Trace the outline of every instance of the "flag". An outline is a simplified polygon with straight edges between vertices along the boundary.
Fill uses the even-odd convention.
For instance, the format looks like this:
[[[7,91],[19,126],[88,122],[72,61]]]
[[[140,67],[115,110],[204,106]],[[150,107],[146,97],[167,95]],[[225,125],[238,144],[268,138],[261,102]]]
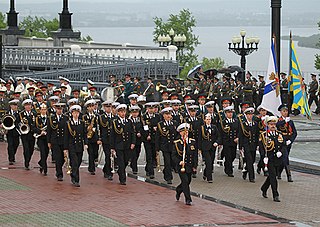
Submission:
[[[300,67],[298,61],[298,60],[294,46],[294,44],[291,40],[291,53],[290,76],[292,85],[293,97],[292,108],[300,110],[301,114],[305,115],[310,121],[311,119],[311,114],[310,109],[308,103],[306,89],[303,79],[301,75]]]
[[[279,74],[276,61],[276,56],[275,52],[274,39],[272,39],[271,46],[268,69],[267,71],[266,84],[264,90],[264,94],[263,96],[261,105],[265,107],[266,109],[267,110],[275,115],[279,116],[280,114],[278,110],[278,108],[281,104],[280,85]]]

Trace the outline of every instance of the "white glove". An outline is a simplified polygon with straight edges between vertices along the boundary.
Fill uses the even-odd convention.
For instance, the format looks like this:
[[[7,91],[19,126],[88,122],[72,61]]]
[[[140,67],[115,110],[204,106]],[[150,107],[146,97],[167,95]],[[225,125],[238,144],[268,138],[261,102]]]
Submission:
[[[276,155],[279,159],[282,155],[282,154],[279,150],[276,154]]]
[[[289,122],[290,121],[290,117],[286,117],[285,120],[285,122]]]
[[[265,157],[263,160],[264,164],[268,164],[268,157]]]
[[[291,140],[287,140],[289,141],[286,141],[286,145],[288,146],[292,143]]]
[[[215,147],[219,146],[218,145],[216,142],[212,145]]]
[[[262,116],[261,119],[263,122],[266,118],[266,116]]]

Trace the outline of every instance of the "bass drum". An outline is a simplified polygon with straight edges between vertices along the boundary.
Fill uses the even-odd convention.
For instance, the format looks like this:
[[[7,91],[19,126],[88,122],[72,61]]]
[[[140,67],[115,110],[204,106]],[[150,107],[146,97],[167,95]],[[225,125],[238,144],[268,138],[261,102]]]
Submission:
[[[101,93],[101,97],[103,101],[108,101],[106,100],[114,102],[115,100],[115,91],[114,87],[107,87],[103,89]]]

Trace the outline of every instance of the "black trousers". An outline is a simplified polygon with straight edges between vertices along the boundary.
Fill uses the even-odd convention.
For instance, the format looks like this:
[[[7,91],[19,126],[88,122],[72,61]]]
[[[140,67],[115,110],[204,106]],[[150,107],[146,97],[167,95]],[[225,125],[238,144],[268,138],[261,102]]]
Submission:
[[[37,141],[37,144],[40,150],[40,159],[38,163],[41,168],[43,169],[44,173],[47,173],[47,160],[49,152],[48,144],[46,136],[41,136],[43,137],[39,137]]]
[[[318,105],[319,100],[318,102],[318,97],[314,95],[311,96],[310,94],[308,101],[309,108],[311,106],[314,101],[317,107],[318,107],[319,103]]]
[[[212,174],[214,166],[214,162],[216,150],[216,148],[212,148],[209,150],[203,151],[202,154],[205,161],[205,164],[204,175],[207,179],[209,181],[213,179],[212,176]]]
[[[88,167],[88,171],[91,172],[95,172],[95,160],[98,159],[98,153],[99,145],[95,142],[91,143],[89,143],[88,146],[89,163]]]
[[[249,179],[249,180],[253,180],[255,179],[254,166],[253,166],[255,161],[256,149],[253,149],[248,147],[244,147],[244,155],[246,163],[246,165],[245,170],[248,171]]]
[[[260,169],[264,170],[264,164],[263,160],[265,157],[265,150],[261,147],[259,147],[259,151],[260,157],[259,161],[257,165],[257,168]]]
[[[152,143],[147,141],[143,143],[145,144],[144,145],[146,153],[146,164],[145,169],[146,173],[150,175],[154,175],[154,168],[153,168],[155,153],[156,153],[155,148],[155,143]]]
[[[8,158],[9,162],[13,162],[15,161],[15,157],[20,140],[19,142],[19,136],[15,136],[7,135],[7,141],[8,145],[7,149],[8,153]]]
[[[223,144],[223,149],[222,153],[223,153],[225,159],[224,166],[224,170],[226,174],[233,174],[233,161],[235,160],[236,156],[236,146],[228,146],[226,143],[224,146]]]
[[[133,172],[138,172],[138,170],[137,161],[138,161],[141,150],[141,142],[140,144],[136,144],[134,149],[132,153],[131,152],[132,157],[131,155],[131,160],[130,167],[131,167]]]
[[[277,170],[278,176],[281,176],[283,169],[287,169],[287,168],[289,165],[289,156],[291,149],[291,145],[287,146],[286,147],[285,153],[284,151],[282,155],[282,160],[281,164],[278,168],[278,172]],[[287,173],[288,175],[288,170]]]
[[[110,176],[114,175],[111,173],[112,168],[111,170],[111,161],[110,157],[111,155],[110,144],[104,143],[102,143],[103,149],[105,156],[105,163],[103,168],[103,172],[109,176]]]
[[[176,191],[179,195],[183,192],[185,197],[185,201],[192,201],[190,193],[190,186],[189,186],[191,182],[192,177],[192,173],[181,173],[181,171],[179,171],[179,176],[181,180],[181,183],[177,186]]]
[[[261,188],[262,191],[266,192],[270,186],[271,185],[272,192],[273,196],[273,198],[277,196],[279,196],[278,189],[278,183],[276,177],[276,169],[277,167],[269,160],[268,166],[268,170],[269,174]]]
[[[173,179],[172,170],[172,162],[171,164],[172,158],[172,152],[168,151],[162,151],[163,156],[164,160],[164,167],[163,172],[165,181],[169,181]]]
[[[82,162],[83,152],[69,152],[70,163],[71,167],[71,177],[75,182],[79,183],[80,178],[79,171],[80,166]]]
[[[23,146],[23,150],[24,160],[25,167],[29,167],[31,159],[32,156],[34,151],[35,139],[34,137],[29,135],[30,134],[26,134],[21,136]]]
[[[55,163],[56,173],[56,177],[63,177],[63,173],[62,168],[65,162],[64,158],[64,154],[63,149],[64,151],[64,145],[62,144],[54,144],[56,143],[52,144],[52,151],[53,151],[55,155],[56,165]],[[73,161],[70,161],[70,165],[71,163]]]
[[[132,150],[131,149],[125,150],[121,150],[116,150],[117,159],[116,157],[117,163],[119,168],[118,169],[119,181],[122,182],[126,182],[126,172],[125,170],[128,164],[128,162],[130,158]]]

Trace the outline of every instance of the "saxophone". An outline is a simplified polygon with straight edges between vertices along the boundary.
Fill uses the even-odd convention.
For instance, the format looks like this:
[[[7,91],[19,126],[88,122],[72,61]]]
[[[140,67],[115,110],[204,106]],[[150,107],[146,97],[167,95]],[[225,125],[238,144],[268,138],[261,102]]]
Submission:
[[[94,126],[95,116],[91,119],[91,120],[90,124],[87,129],[88,129],[87,136],[88,139],[91,139],[93,137],[95,130]]]

